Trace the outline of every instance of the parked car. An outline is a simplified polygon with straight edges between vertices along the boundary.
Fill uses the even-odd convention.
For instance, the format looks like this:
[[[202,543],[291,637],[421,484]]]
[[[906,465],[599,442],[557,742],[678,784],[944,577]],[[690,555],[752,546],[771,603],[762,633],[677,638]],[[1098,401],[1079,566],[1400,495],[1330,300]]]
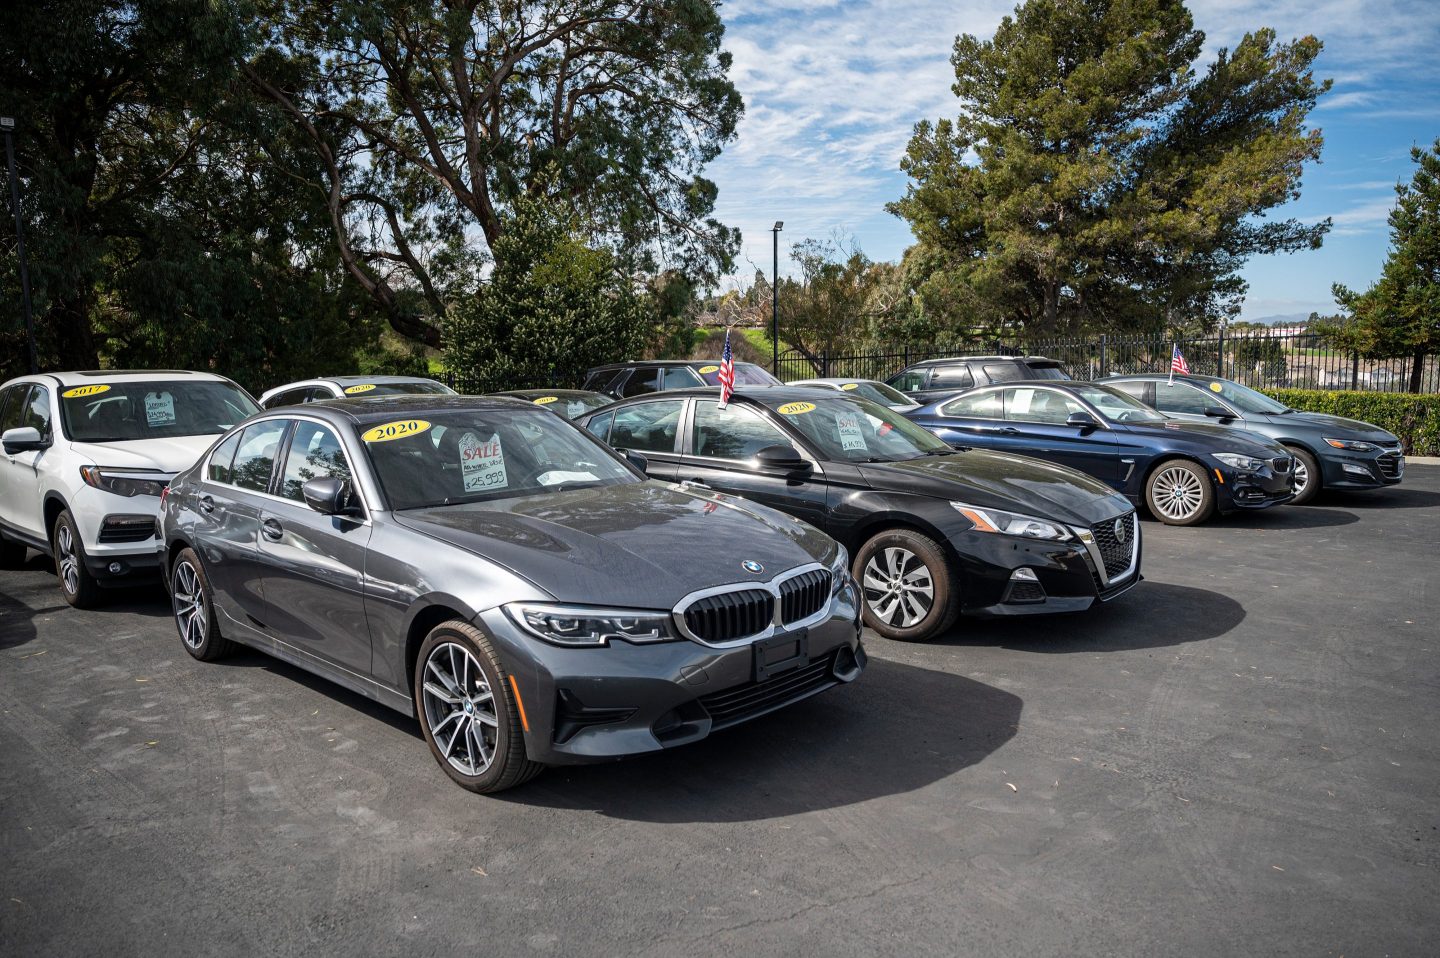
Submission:
[[[1085,472],[1124,494],[1131,502],[1144,502],[1157,518],[1170,525],[1196,525],[1218,512],[1266,508],[1292,501],[1292,459],[1285,447],[1260,435],[1218,426],[1174,421],[1112,386],[1070,381],[1038,381],[983,388],[920,408],[909,416],[953,446],[985,448],[1037,457]]]
[[[924,404],[953,396],[963,391],[980,386],[1023,380],[1069,380],[1069,376],[1060,362],[1041,356],[996,356],[957,357],[927,360],[911,365],[888,379],[886,383],[919,404]]]
[[[600,392],[615,398],[623,398],[653,392],[718,384],[719,363],[715,360],[658,360],[606,364],[588,370],[581,389]],[[734,362],[735,386],[780,385],[780,381],[760,366],[744,362]]]
[[[261,408],[269,409],[347,397],[371,397],[414,394],[435,395],[456,395],[455,390],[435,380],[421,377],[395,376],[356,376],[322,377],[285,384],[265,391],[260,398]]]
[[[599,393],[582,390],[561,390],[527,389],[499,392],[490,395],[516,398],[531,402],[537,405],[544,406],[568,419],[574,419],[614,401],[612,397]]]
[[[157,510],[162,492],[175,473],[191,465],[218,436],[259,409],[250,395],[233,381],[207,373],[158,370],[148,371],[67,372],[19,377],[0,388],[0,558],[0,568],[18,568],[30,547],[54,559],[62,595],[72,606],[89,607],[101,600],[103,587],[159,582],[155,546]]]
[[[887,638],[916,642],[940,636],[961,613],[1006,615],[1080,610],[1122,594],[1140,580],[1140,540],[1134,509],[1124,497],[1083,474],[1032,459],[980,451],[958,452],[892,410],[842,392],[823,392],[813,387],[769,387],[734,394],[726,409],[718,409],[718,389],[696,389],[622,401],[586,417],[585,426],[618,448],[644,455],[651,477],[696,484],[783,511],[829,532],[853,553],[852,574],[862,585],[865,623]]]
[[[801,379],[787,384],[793,386],[813,386],[847,392],[899,412],[905,412],[918,408],[919,404],[885,383],[870,380],[838,378]]]
[[[1263,435],[1283,444],[1294,457],[1295,504],[1311,501],[1322,488],[1370,489],[1397,484],[1403,480],[1405,462],[1401,442],[1396,435],[1369,423],[1326,414],[1294,410],[1257,391],[1225,379],[1193,375],[1176,375],[1172,382],[1168,374],[1139,374],[1106,378],[1100,381],[1128,394],[1176,420],[1191,422],[1208,422]]]
[[[574,425],[530,403],[505,398],[417,396],[325,403],[266,412],[234,429],[170,485],[162,510],[164,555],[177,628],[187,653],[204,662],[219,658],[237,642],[259,649],[417,718],[433,755],[451,780],[476,792],[492,792],[519,784],[550,764],[599,761],[681,745],[853,680],[865,667],[858,604],[844,549],[822,532],[766,508],[734,508],[706,491],[646,481],[644,472]]]

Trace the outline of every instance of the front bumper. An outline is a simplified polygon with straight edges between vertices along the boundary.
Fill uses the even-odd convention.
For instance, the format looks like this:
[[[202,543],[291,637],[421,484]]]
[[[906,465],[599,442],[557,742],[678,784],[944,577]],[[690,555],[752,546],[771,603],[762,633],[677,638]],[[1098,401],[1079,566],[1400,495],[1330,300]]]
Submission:
[[[82,541],[86,570],[104,586],[149,584],[160,568],[158,553],[158,498],[145,496],[125,497],[88,486],[82,486],[72,494],[69,507]]]
[[[573,764],[611,760],[699,741],[719,729],[753,719],[857,678],[866,665],[855,586],[849,584],[832,598],[829,616],[804,630],[804,659],[757,682],[754,644],[718,649],[689,640],[643,645],[615,642],[606,648],[574,649],[551,646],[521,632],[498,607],[481,614],[477,619],[498,645],[504,665],[515,680],[525,713],[525,742],[529,759],[546,764]]]
[[[1293,479],[1293,469],[1282,473],[1268,467],[1255,472],[1242,472],[1226,467],[1216,467],[1211,465],[1211,477],[1216,480],[1213,486],[1216,492],[1216,507],[1221,514],[1242,510],[1259,510],[1288,503],[1294,498]]]
[[[1008,616],[1083,611],[1095,603],[1119,597],[1143,579],[1140,570],[1143,551],[1137,514],[1132,513],[1131,528],[1135,537],[1130,547],[1129,568],[1117,568],[1112,576],[1103,569],[1103,558],[1097,563],[1093,534],[1081,529],[1090,539],[1059,542],[1036,540],[971,531],[954,535],[949,542],[959,561],[962,610],[970,616]]]
[[[1323,478],[1322,487],[1336,489],[1366,489],[1379,488],[1400,483],[1403,479],[1406,464],[1404,456],[1397,443],[1395,448],[1384,449],[1371,453],[1340,452],[1329,447],[1318,457]]]

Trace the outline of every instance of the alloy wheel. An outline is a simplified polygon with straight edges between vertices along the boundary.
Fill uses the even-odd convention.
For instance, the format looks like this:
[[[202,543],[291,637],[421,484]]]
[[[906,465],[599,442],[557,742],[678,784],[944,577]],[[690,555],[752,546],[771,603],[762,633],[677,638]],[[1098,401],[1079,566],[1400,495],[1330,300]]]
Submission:
[[[1152,505],[1168,519],[1180,521],[1192,518],[1204,503],[1204,491],[1201,479],[1191,470],[1173,465],[1161,472],[1153,484]]]
[[[864,569],[862,583],[866,601],[877,618],[894,627],[909,628],[922,621],[929,614],[934,603],[934,586],[929,569],[915,553],[901,547],[887,547],[871,556]]]
[[[177,625],[182,639],[191,649],[198,650],[204,645],[208,632],[208,611],[205,604],[205,597],[200,585],[198,573],[189,561],[183,560],[175,566],[173,574],[173,601]]]
[[[1293,467],[1293,493],[1296,498],[1303,498],[1309,483],[1309,469],[1299,456],[1292,456]]]
[[[436,646],[426,660],[422,690],[424,719],[435,746],[450,765],[465,776],[479,776],[494,762],[499,725],[494,693],[478,662],[468,649],[456,643],[446,642]]]
[[[79,575],[79,562],[70,526],[62,520],[56,533],[56,548],[58,556],[58,563],[63,586],[67,593],[74,595],[78,592],[80,586]]]

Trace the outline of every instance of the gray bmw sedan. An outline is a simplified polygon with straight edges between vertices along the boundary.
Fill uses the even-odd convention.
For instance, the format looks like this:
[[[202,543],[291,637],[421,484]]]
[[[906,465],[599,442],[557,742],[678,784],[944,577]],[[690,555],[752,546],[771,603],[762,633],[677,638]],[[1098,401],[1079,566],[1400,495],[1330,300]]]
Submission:
[[[479,793],[519,785],[548,764],[598,761],[685,744],[857,678],[866,663],[856,594],[843,548],[817,529],[767,507],[700,489],[645,479],[643,471],[577,427],[531,403],[501,398],[421,396],[330,401],[262,413],[237,426],[170,484],[161,507],[163,557],[179,634],[190,656],[209,662],[242,643],[288,661],[419,719],[431,751],[452,780]]]

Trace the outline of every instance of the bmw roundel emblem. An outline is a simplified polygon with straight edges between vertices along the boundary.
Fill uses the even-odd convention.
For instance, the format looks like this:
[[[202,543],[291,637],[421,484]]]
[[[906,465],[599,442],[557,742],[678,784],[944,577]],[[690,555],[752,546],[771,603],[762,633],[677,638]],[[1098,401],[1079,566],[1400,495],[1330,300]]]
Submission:
[[[742,567],[748,572],[757,575],[763,573],[764,569],[762,564],[753,560],[746,560],[741,563]]]
[[[1128,536],[1128,527],[1123,517],[1115,520],[1113,527],[1114,534],[1119,542],[1123,544]]]

